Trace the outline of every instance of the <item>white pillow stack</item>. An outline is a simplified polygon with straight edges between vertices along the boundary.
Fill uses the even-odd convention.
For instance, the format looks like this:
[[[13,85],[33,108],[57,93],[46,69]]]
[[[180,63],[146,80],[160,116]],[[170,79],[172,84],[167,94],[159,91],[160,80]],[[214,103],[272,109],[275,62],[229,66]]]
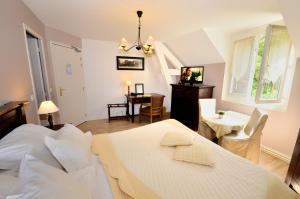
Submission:
[[[18,178],[12,175],[10,174],[12,173],[2,172],[0,174],[0,199],[5,199],[7,195],[13,194],[15,193],[19,186],[19,182]]]
[[[165,134],[160,143],[161,146],[183,146],[192,145],[194,136],[190,133],[187,133],[183,131],[170,131]]]
[[[7,170],[11,170],[18,171],[20,165],[23,158],[25,154],[30,154],[48,164],[54,167],[62,169],[59,162],[53,157],[45,145],[44,140],[45,136],[51,136],[55,135],[55,131],[54,131],[42,126],[31,124],[28,124],[20,126],[1,139],[0,144],[0,169]]]
[[[104,198],[113,198],[111,194],[110,188],[106,186],[108,186],[108,182],[103,169],[100,164],[96,156],[92,155],[91,148],[92,136],[91,132],[84,133],[76,127],[70,124],[66,124],[64,127],[59,130],[55,138],[49,137],[45,137],[45,143],[46,145],[53,155],[61,164],[72,178],[79,182],[82,186],[88,190],[91,195],[93,199]]]
[[[214,165],[213,156],[211,148],[208,144],[194,142],[194,137],[193,133],[183,129],[182,130],[172,131],[165,133],[160,143],[161,146],[168,146],[175,147],[175,151],[173,157],[174,160],[182,161],[206,166],[212,166]]]
[[[76,171],[85,167],[90,163],[92,135],[91,132],[84,133],[76,127],[70,124],[66,124],[64,127],[59,130],[56,137],[54,138],[47,136],[45,138],[45,144],[48,148],[52,154],[60,163],[64,167],[67,172],[71,172]]]
[[[4,182],[3,186],[0,182],[0,199],[48,199],[52,198],[59,199],[67,198],[78,199],[94,199],[103,198],[112,199],[113,197],[103,168],[97,157],[91,153],[91,148],[92,136],[91,132],[84,133],[79,129],[71,124],[67,124],[57,132],[38,125],[27,124],[17,128],[6,136],[0,142],[0,170],[6,169],[5,174],[0,173],[0,181]],[[62,166],[67,172],[63,171]]]
[[[89,191],[82,187],[80,183],[75,180],[70,176],[64,172],[58,169],[53,167],[46,164],[34,157],[30,155],[25,155],[22,161],[20,168],[19,176],[21,184],[20,194],[15,195],[6,197],[9,199],[65,199],[69,198],[76,199],[90,199],[91,197]]]
[[[214,166],[214,162],[212,158],[212,152],[211,147],[210,147],[205,144],[201,143],[194,143],[193,145],[187,146],[177,146],[175,150],[174,157],[175,160],[187,162],[201,165],[210,166]]]

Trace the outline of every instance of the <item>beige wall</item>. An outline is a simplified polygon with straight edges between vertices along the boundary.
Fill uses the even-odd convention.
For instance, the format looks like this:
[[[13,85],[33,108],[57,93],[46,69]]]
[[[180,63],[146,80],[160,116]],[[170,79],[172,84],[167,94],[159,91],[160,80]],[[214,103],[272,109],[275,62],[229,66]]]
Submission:
[[[216,100],[217,102],[217,106],[218,108],[221,104],[222,90],[224,71],[225,71],[224,63],[218,63],[214,64],[208,64],[203,66],[205,66],[204,73],[204,84],[208,85],[212,85],[216,86],[214,89],[213,96]]]
[[[14,100],[29,100],[33,92],[30,75],[28,62],[26,52],[25,40],[24,36],[22,23],[24,23],[44,38],[44,26],[20,0],[2,0],[0,4],[0,26],[1,24],[0,38],[0,99],[9,101]],[[36,110],[32,103],[31,104],[26,111],[28,122],[36,123],[37,119]]]
[[[300,86],[300,58],[298,58],[294,76],[293,85],[289,102],[288,107],[286,111],[281,111],[267,110],[269,117],[263,132],[263,136],[262,143],[263,145],[291,157],[300,126],[299,122],[300,114],[300,94],[299,90]],[[244,113],[249,114],[253,111],[254,107],[249,106],[235,103],[228,102],[221,99],[224,73],[225,64],[214,64],[210,65],[205,65],[205,71],[204,80],[206,84],[212,84],[216,86],[214,92],[214,96],[218,102],[218,109],[232,110]]]
[[[0,38],[0,103],[3,104],[3,102],[15,100],[30,100],[30,96],[33,95],[33,89],[31,81],[29,65],[27,58],[24,33],[23,27],[23,23],[36,33],[42,37],[46,59],[46,66],[49,80],[50,88],[54,88],[53,74],[50,56],[49,40],[79,47],[81,47],[81,39],[79,38],[45,26],[20,0],[1,0],[0,5],[0,26],[1,24]],[[38,121],[37,111],[32,102],[26,110],[28,122],[33,123],[37,123]],[[51,95],[55,102],[55,88]]]

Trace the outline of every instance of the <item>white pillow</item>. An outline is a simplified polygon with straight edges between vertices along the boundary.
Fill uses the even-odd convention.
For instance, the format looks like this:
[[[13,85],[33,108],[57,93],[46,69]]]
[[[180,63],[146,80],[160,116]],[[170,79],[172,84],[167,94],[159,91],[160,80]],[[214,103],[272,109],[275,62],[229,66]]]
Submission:
[[[203,165],[210,166],[214,166],[213,155],[211,147],[206,144],[201,143],[194,143],[193,145],[189,146],[177,146],[175,150],[174,157],[175,160],[198,164]]]
[[[92,199],[102,199],[100,198],[107,199],[113,199],[113,197],[111,189],[106,175],[103,166],[96,155],[92,155],[91,160],[91,164],[88,166],[80,170],[69,173],[69,175],[82,184],[83,188],[84,187],[91,192]]]
[[[80,183],[76,181],[66,173],[58,169],[45,164],[39,160],[34,157],[26,154],[21,164],[20,171],[21,190],[20,194],[13,196],[7,198],[22,199],[66,199],[70,198],[75,199],[90,199],[91,197],[88,191],[83,188]]]
[[[172,132],[167,132],[162,139],[160,143],[161,146],[173,146],[188,145],[192,145],[193,143],[193,134],[189,133],[191,132],[179,131],[174,131]]]
[[[61,164],[66,170],[67,172],[71,172],[76,171],[88,165],[90,161],[91,151],[91,150],[84,145],[78,143],[71,140],[60,140],[54,139],[46,135],[45,140],[45,144],[54,156]]]
[[[26,124],[17,128],[0,140],[0,169],[11,169],[16,171],[18,170],[23,157],[27,153],[31,154],[36,157],[48,164],[57,168],[61,168],[59,163],[51,154],[44,144],[44,136],[54,136],[56,132],[45,127],[38,125],[30,124]]]
[[[1,172],[0,175],[0,198],[5,198],[7,196],[15,193],[15,190],[17,190],[19,186],[19,182],[18,178],[5,172]]]
[[[60,129],[59,130],[56,138],[60,140],[68,140],[76,142],[89,148],[91,147],[92,137],[92,136],[91,132],[88,132],[84,133],[78,128],[71,124],[66,124]]]

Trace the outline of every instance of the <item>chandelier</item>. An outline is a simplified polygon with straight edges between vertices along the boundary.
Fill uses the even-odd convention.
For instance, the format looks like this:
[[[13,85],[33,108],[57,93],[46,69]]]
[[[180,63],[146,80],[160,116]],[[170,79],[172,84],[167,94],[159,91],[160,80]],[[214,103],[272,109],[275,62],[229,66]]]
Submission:
[[[143,14],[143,11],[137,11],[138,21],[138,36],[137,40],[132,46],[128,47],[128,43],[126,39],[124,38],[122,38],[120,44],[119,49],[122,51],[126,52],[134,48],[139,51],[142,50],[145,55],[147,55],[152,54],[154,50],[153,43],[153,37],[151,36],[148,37],[148,39],[144,45],[142,41],[141,40],[141,24],[140,20]]]

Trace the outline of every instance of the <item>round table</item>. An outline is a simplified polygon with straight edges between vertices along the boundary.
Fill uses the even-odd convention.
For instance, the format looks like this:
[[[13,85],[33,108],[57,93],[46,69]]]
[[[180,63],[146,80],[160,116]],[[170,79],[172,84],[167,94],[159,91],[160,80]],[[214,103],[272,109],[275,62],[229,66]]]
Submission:
[[[238,131],[242,130],[247,122],[248,121],[244,119],[246,118],[239,118],[239,117],[228,114],[225,113],[221,119],[217,116],[213,117],[202,117],[203,122],[204,122],[211,128],[215,131],[217,139],[227,134],[233,133],[231,132],[234,131]]]

